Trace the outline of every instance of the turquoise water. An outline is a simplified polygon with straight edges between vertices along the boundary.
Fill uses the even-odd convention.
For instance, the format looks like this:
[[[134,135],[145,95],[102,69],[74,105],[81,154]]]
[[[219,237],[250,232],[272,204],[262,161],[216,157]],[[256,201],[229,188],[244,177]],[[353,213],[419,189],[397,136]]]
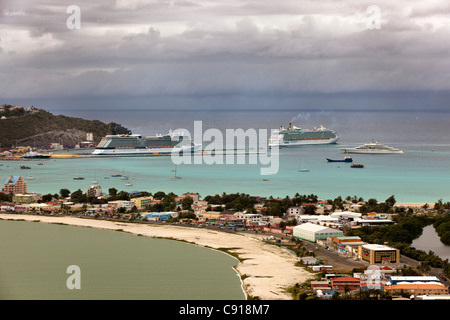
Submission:
[[[0,221],[0,300],[11,299],[17,300],[28,299],[108,299],[183,300],[215,300],[246,299],[241,287],[241,281],[233,267],[239,262],[234,258],[221,252],[177,241],[142,237],[121,232],[70,226],[18,221]],[[80,289],[69,290],[65,282],[72,275],[67,272],[67,267],[76,264],[80,269]]]
[[[328,163],[325,158],[342,158],[341,145],[313,146],[291,149],[282,149],[280,152],[278,173],[264,177],[259,170],[269,165],[247,163],[242,165],[220,164],[183,164],[177,167],[177,175],[182,179],[174,179],[174,167],[170,156],[145,158],[108,158],[62,159],[42,161],[44,165],[37,165],[37,161],[26,161],[27,166],[32,166],[32,170],[21,170],[20,166],[24,161],[3,161],[0,173],[3,180],[10,174],[22,175],[26,178],[31,174],[36,180],[28,180],[28,190],[40,193],[58,193],[61,188],[66,188],[73,192],[78,189],[85,191],[95,179],[106,193],[111,186],[119,190],[133,191],[137,190],[153,192],[162,191],[180,194],[186,192],[198,192],[202,197],[215,194],[241,192],[253,195],[286,197],[298,194],[315,194],[322,198],[334,198],[340,195],[344,197],[356,195],[365,199],[374,198],[381,201],[394,194],[397,202],[434,202],[440,199],[450,201],[450,173],[448,166],[450,151],[442,150],[423,150],[413,146],[404,148],[405,154],[379,155],[352,155],[354,163],[362,163],[365,167],[361,169],[350,168],[350,164],[340,163]],[[125,186],[126,181],[110,175],[119,174],[128,176],[132,186]],[[298,172],[302,165],[310,172]],[[83,176],[86,180],[72,180],[77,176]]]
[[[41,193],[58,193],[61,188],[67,188],[73,192],[78,189],[85,191],[95,178],[105,191],[112,187],[125,191],[173,192],[180,194],[186,192],[198,192],[202,197],[215,194],[241,192],[253,195],[286,197],[298,194],[315,194],[322,198],[357,196],[365,199],[372,198],[383,201],[393,194],[398,202],[435,202],[440,199],[450,202],[450,128],[448,124],[449,112],[401,112],[313,111],[291,110],[214,112],[137,110],[129,111],[111,110],[111,112],[101,112],[102,121],[116,121],[131,129],[135,133],[145,134],[166,133],[169,129],[186,128],[193,135],[193,121],[202,120],[204,132],[207,128],[228,129],[272,129],[292,122],[299,127],[310,128],[321,124],[336,131],[341,138],[337,145],[309,146],[280,150],[279,169],[274,176],[261,176],[260,169],[268,165],[250,164],[239,165],[221,164],[181,165],[177,167],[177,175],[183,179],[174,179],[174,165],[169,157],[138,158],[62,159],[45,161],[43,167],[29,161],[32,170],[20,170],[20,162],[0,161],[0,180],[12,174],[34,176],[36,180],[28,180],[29,190]],[[353,155],[354,163],[365,164],[363,169],[350,168],[348,164],[327,163],[326,158],[344,158],[340,148],[356,146],[373,140],[387,145],[401,148],[406,154],[394,155]],[[97,118],[99,112],[93,109],[91,114],[87,111],[73,111],[75,116]],[[126,181],[111,177],[112,173],[128,175],[133,186],[125,186]],[[303,164],[310,172],[297,172]],[[77,176],[83,176],[85,180],[72,180]]]

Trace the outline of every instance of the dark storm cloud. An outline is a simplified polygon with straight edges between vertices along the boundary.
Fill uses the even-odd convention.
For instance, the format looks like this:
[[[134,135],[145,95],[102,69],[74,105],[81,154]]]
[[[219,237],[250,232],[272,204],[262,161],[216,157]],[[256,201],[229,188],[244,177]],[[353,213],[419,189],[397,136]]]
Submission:
[[[381,12],[381,30],[367,30],[369,1],[285,1],[251,0],[240,1],[222,0],[187,1],[131,0],[103,1],[99,4],[87,0],[65,1],[38,0],[34,1],[3,1],[0,5],[0,80],[2,84],[0,94],[3,98],[106,97],[113,95],[128,96],[154,96],[189,95],[198,97],[212,95],[287,95],[307,93],[342,93],[372,91],[430,91],[449,90],[449,7],[442,1],[377,1]],[[66,27],[67,7],[74,4],[81,8],[81,30],[70,30]]]

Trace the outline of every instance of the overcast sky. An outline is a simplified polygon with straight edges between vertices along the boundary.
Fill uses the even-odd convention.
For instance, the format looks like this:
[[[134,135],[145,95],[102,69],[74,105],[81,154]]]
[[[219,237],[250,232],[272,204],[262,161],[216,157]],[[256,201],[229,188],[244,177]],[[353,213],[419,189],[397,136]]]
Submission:
[[[368,106],[384,108],[413,106],[434,109],[447,108],[450,85],[450,0],[356,0],[352,1],[334,0],[114,0],[97,1],[84,0],[0,0],[0,103],[29,103],[39,107],[62,108],[94,108],[114,107],[114,100],[138,108],[177,108],[190,107],[231,108],[262,107],[277,108],[331,106],[358,108]],[[66,11],[71,4],[81,8],[81,29],[68,29],[67,21],[71,14]],[[380,29],[368,29],[368,22],[376,18],[376,12],[367,10],[371,4],[380,8]]]

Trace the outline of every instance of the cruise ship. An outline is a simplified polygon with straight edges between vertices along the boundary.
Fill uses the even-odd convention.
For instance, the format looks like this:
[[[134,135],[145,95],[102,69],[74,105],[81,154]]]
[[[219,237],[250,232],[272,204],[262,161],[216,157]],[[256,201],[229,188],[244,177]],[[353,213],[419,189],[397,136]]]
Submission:
[[[318,128],[310,129],[302,129],[297,127],[290,123],[287,129],[281,126],[279,130],[274,130],[272,134],[269,139],[269,147],[275,147],[273,146],[284,147],[292,147],[305,145],[328,144],[332,144],[337,142],[340,138],[335,131],[326,128],[322,126]]]
[[[103,137],[92,153],[92,155],[125,156],[136,156],[169,155],[173,152],[194,152],[198,147],[183,133],[169,131],[169,133],[164,135],[144,136],[137,134],[114,134]]]
[[[374,154],[400,154],[404,153],[401,149],[397,148],[395,148],[381,144],[375,141],[371,141],[373,142],[365,144],[356,147],[354,148],[342,148],[341,150],[345,152],[345,153]]]

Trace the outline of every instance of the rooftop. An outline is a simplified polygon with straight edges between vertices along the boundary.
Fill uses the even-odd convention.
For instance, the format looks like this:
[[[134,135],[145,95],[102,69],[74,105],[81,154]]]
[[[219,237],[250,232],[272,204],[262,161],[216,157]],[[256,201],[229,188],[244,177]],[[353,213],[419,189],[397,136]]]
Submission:
[[[340,232],[340,230],[330,228],[308,222],[308,223],[301,224],[294,227],[294,229],[299,229],[307,231],[318,232],[324,232],[331,233]]]
[[[379,251],[391,250],[395,250],[397,249],[393,248],[383,245],[377,244],[365,244],[367,245],[363,245],[362,247],[370,250]]]
[[[8,177],[5,182],[6,183],[4,184],[15,185],[18,180],[19,180],[20,176],[8,176]]]

